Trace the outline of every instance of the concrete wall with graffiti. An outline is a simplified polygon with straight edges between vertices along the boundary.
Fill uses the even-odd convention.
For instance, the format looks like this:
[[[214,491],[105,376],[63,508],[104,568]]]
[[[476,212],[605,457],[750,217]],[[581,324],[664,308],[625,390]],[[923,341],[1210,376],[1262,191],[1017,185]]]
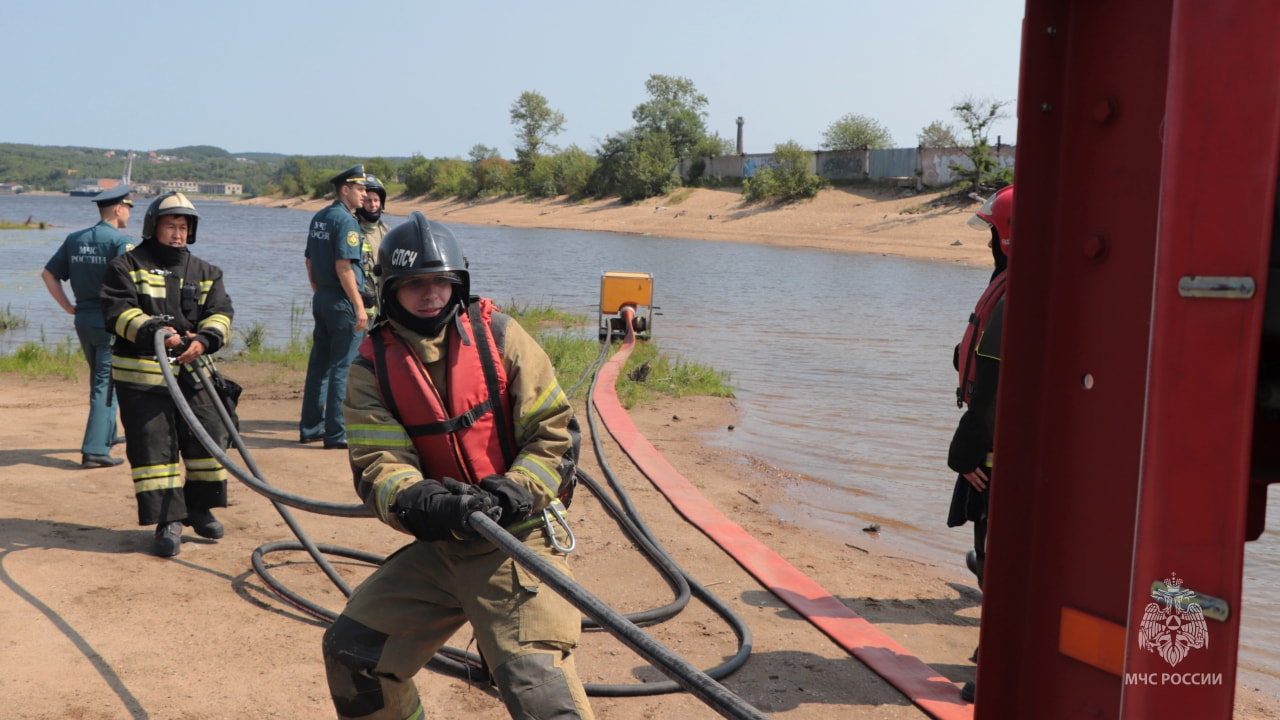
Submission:
[[[928,149],[910,148],[878,150],[814,151],[810,156],[807,169],[812,174],[831,180],[848,180],[916,177],[920,185],[932,187],[947,186],[958,179],[949,166],[973,167],[963,148]],[[712,157],[683,161],[680,168],[681,176],[687,179],[695,162],[701,162],[703,177],[736,178],[751,178],[761,167],[776,166],[772,153]],[[1003,145],[991,150],[999,168],[1011,168],[1014,164],[1014,146]]]
[[[932,149],[919,149],[919,176],[924,186],[935,187],[950,185],[958,179],[955,173],[949,168],[953,164],[970,170],[974,166],[962,148],[946,148]],[[1014,165],[1014,146],[1002,145],[998,148],[992,148],[992,156],[997,162],[997,169],[1012,168]]]

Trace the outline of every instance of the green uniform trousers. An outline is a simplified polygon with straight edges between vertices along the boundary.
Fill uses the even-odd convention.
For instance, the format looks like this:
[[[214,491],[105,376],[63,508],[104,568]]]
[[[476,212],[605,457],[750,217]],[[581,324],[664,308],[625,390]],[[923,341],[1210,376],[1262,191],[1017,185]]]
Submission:
[[[404,720],[426,717],[411,679],[466,621],[471,623],[479,651],[491,669],[500,694],[513,717],[593,719],[585,692],[573,666],[571,653],[581,634],[581,616],[571,604],[485,540],[458,541],[414,542],[396,552],[354,592],[341,616],[324,634],[324,654],[330,691],[340,717],[367,720]],[[535,528],[522,539],[526,546],[566,575],[570,575],[566,556],[549,545],[543,528]]]

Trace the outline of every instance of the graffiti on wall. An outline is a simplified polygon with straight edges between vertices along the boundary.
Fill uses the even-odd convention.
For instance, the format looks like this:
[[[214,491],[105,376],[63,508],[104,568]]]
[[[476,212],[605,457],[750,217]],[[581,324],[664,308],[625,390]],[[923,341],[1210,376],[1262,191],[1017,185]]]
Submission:
[[[862,164],[858,158],[848,155],[823,156],[819,173],[822,177],[838,179],[844,179],[862,177]]]
[[[758,169],[765,167],[777,168],[777,165],[773,157],[770,155],[766,156],[747,157],[743,160],[742,167],[742,177],[747,178],[754,177]]]

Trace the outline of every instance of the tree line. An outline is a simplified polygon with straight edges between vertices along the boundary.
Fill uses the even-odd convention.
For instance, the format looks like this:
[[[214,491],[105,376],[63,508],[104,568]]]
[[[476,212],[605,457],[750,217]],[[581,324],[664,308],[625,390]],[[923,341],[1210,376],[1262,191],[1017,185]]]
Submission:
[[[198,146],[153,152],[165,161],[157,162],[148,154],[134,160],[133,181],[188,180],[241,183],[248,195],[324,196],[330,189],[326,181],[335,172],[361,162],[393,192],[402,191],[413,196],[470,198],[503,195],[583,198],[616,196],[626,203],[670,193],[676,186],[718,184],[726,180],[703,177],[705,157],[734,154],[735,143],[706,127],[708,100],[688,78],[654,74],[645,81],[647,99],[632,110],[633,126],[608,136],[591,152],[576,145],[560,148],[552,142],[566,127],[567,119],[538,91],[524,91],[511,104],[509,114],[517,142],[514,159],[503,159],[496,149],[477,143],[465,157],[362,158],[347,156],[288,156],[263,153],[233,155],[217,147]],[[106,157],[100,149],[0,144],[0,180],[19,183],[30,189],[67,190],[83,179],[122,176],[128,153]],[[951,107],[964,132],[938,119],[917,133],[919,147],[965,147],[974,168],[952,168],[977,189],[985,182],[1005,185],[1012,177],[1001,177],[990,154],[988,131],[996,121],[1007,116],[1008,101],[966,97]],[[754,178],[741,180],[744,196],[751,200],[813,197],[825,182],[807,172],[809,153],[793,140],[775,146],[773,165],[758,170]],[[892,148],[894,141],[888,130],[872,116],[851,112],[832,122],[823,133],[823,150]],[[683,178],[679,170],[684,160],[692,161]]]

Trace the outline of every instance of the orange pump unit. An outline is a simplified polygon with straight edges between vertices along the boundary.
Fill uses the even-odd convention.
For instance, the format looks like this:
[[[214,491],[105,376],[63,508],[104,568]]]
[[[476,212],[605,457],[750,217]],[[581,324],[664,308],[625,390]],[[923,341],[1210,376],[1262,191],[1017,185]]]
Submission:
[[[651,335],[652,317],[657,307],[652,304],[653,278],[652,273],[613,271],[604,271],[601,281],[599,316],[599,336],[601,340],[624,337],[626,333],[625,319],[620,314],[623,308],[630,307],[633,312],[632,329],[637,337],[648,340]]]

